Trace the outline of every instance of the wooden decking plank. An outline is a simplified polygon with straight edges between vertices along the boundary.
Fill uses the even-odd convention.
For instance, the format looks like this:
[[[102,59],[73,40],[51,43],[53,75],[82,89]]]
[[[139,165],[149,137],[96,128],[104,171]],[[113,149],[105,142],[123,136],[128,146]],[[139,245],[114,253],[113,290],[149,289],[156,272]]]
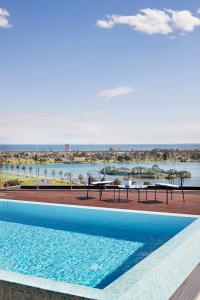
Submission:
[[[200,288],[200,264],[199,264],[186,279],[176,291],[169,300],[196,300],[199,298]]]

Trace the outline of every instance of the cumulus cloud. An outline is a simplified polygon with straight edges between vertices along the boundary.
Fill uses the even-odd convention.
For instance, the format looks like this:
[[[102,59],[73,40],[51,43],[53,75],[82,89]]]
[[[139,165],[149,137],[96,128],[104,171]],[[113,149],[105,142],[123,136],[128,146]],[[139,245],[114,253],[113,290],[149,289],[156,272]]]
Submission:
[[[107,16],[107,20],[98,20],[97,22],[97,26],[104,28],[112,28],[114,25],[118,24],[123,25],[127,25],[133,28],[134,30],[144,32],[148,34],[153,34],[158,33],[167,34],[171,32],[172,30],[170,26],[169,25],[170,18],[168,14],[164,11],[154,9],[147,8],[140,11],[142,12],[135,15],[125,16],[121,15],[117,15]]]
[[[180,11],[171,11],[171,18],[172,24],[175,28],[184,32],[191,32],[196,28],[194,27],[200,26],[200,18],[193,16],[191,12],[187,10],[184,10]]]
[[[114,25],[114,23],[111,18],[110,21],[108,18],[108,20],[97,20],[97,26],[103,28],[107,28],[105,29],[112,28]],[[109,18],[109,16],[107,17]]]
[[[159,10],[157,9],[146,8],[140,10],[140,12],[134,15],[125,16],[123,15],[108,15],[106,20],[97,20],[97,26],[106,29],[110,29],[116,25],[126,25],[132,28],[133,30],[145,33],[150,35],[157,34],[167,35],[173,33],[177,31],[187,32],[191,32],[196,28],[194,27],[200,26],[200,18],[193,15],[191,11],[185,10],[176,11],[168,9]]]
[[[0,28],[8,28],[12,26],[9,24],[8,18],[10,14],[9,13],[6,9],[0,8]]]
[[[127,85],[125,86],[120,86],[116,88],[112,89],[104,90],[99,91],[97,95],[100,97],[102,97],[106,99],[107,100],[111,100],[113,98],[126,94],[133,92],[136,89],[131,85]]]

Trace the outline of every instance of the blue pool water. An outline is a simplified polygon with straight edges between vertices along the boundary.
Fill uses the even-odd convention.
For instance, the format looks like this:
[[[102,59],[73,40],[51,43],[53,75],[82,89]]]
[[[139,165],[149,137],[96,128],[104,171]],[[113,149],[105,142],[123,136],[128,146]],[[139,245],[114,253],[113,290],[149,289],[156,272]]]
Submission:
[[[193,222],[195,218],[148,214],[119,212],[106,210],[96,210],[81,208],[74,208],[65,206],[45,206],[33,204],[17,204],[3,202],[5,203],[0,203],[0,269],[6,270],[43,278],[61,281],[67,283],[78,284],[93,287],[103,288],[166,242],[187,226]]]
[[[137,251],[144,244],[139,242],[127,241],[99,236],[85,234],[67,231],[64,231],[9,222],[0,221],[0,265],[2,269],[40,277],[62,281],[75,284],[80,284],[90,286],[96,286],[104,278],[113,272],[118,267],[126,261],[128,257]]]

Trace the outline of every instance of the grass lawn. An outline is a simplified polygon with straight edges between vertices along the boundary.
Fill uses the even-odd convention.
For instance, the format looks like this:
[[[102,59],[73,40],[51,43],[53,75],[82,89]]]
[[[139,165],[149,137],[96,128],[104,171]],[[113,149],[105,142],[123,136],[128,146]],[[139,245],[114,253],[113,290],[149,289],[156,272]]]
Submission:
[[[0,174],[0,187],[3,187],[6,181],[14,180],[18,180],[22,185],[36,185],[37,183],[37,182],[36,178],[34,178],[26,177],[22,175],[10,174],[3,172],[1,173]],[[66,185],[73,184],[73,182],[66,181],[58,179],[51,179],[49,180],[51,185]],[[77,182],[76,184],[78,184]]]

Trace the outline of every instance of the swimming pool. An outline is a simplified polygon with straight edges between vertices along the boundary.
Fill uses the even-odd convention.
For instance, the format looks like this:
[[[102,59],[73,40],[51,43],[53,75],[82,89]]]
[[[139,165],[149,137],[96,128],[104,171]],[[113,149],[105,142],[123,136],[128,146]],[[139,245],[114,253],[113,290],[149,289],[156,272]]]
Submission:
[[[149,298],[152,292],[156,300],[167,299],[200,261],[199,247],[200,237],[200,219],[196,216],[191,216],[108,209],[87,208],[78,206],[60,205],[9,200],[1,200],[0,201],[0,270],[0,279],[14,275],[28,285],[35,280],[39,286],[58,291],[63,289],[73,295],[84,296],[90,299],[117,299],[133,299],[140,299],[140,293],[146,293]],[[170,278],[168,271],[171,263]],[[165,291],[162,290],[161,285],[165,286]]]

